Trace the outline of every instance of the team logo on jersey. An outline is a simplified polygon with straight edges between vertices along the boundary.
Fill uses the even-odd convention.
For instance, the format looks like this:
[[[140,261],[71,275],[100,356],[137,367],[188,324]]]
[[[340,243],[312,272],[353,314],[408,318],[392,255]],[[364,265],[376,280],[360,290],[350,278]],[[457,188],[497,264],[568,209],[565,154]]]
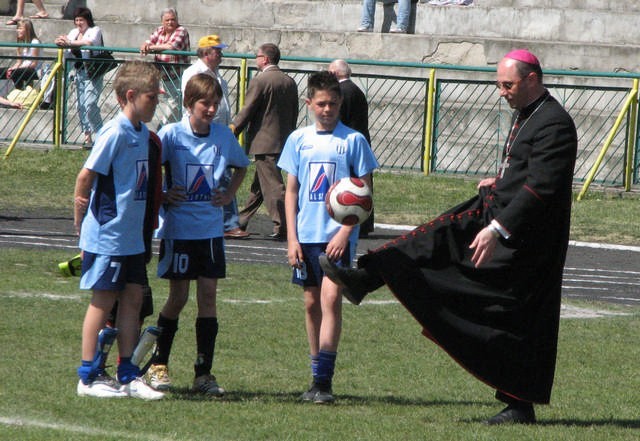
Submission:
[[[327,193],[331,185],[335,179],[336,164],[332,162],[309,162],[309,201],[314,202],[324,202]]]
[[[348,147],[346,140],[338,140],[336,143],[336,151],[339,155],[343,155],[346,154],[347,150],[347,145]]]
[[[191,202],[206,201],[210,201],[213,187],[213,165],[209,164],[187,164],[186,168],[187,200]]]
[[[136,163],[136,183],[134,193],[134,200],[146,200],[147,194],[148,178],[149,180],[148,171],[148,160],[138,160]]]

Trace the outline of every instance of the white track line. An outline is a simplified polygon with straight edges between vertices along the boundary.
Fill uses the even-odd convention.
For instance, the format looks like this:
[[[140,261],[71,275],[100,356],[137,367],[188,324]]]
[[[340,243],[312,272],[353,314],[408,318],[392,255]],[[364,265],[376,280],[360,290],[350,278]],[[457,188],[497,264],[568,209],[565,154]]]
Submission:
[[[581,308],[570,305],[561,305],[561,318],[592,318],[610,316],[630,315],[629,314],[601,309]],[[80,294],[64,295],[59,295],[47,293],[17,293],[13,292],[0,294],[0,300],[3,298],[38,298],[55,301],[76,301],[86,297]],[[300,301],[297,299],[284,298],[280,299],[256,299],[226,298],[219,296],[218,302],[223,303],[241,305],[265,305],[298,302]],[[400,304],[396,299],[392,298],[387,300],[368,300],[360,307],[386,306]],[[640,299],[636,299],[621,297],[608,296],[604,298],[610,298],[616,300],[623,300],[636,302],[640,302]]]
[[[51,422],[25,417],[15,416],[13,417],[0,417],[0,424],[7,426],[22,427],[28,427],[43,428],[62,432],[66,432],[84,435],[94,436],[115,437],[123,439],[128,439],[156,441],[167,441],[175,438],[169,438],[159,437],[155,435],[147,434],[115,431],[111,429],[107,430],[79,425]]]

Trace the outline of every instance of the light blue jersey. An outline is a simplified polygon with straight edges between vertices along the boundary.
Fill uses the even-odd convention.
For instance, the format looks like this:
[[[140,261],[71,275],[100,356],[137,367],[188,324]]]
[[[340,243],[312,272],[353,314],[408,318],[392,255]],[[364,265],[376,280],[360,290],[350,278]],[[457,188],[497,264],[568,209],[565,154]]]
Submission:
[[[209,136],[198,136],[193,133],[187,116],[179,122],[164,126],[159,133],[162,143],[162,162],[169,165],[169,171],[165,185],[169,188],[179,185],[185,189],[187,200],[175,205],[165,204],[161,211],[162,225],[158,233],[159,238],[185,240],[208,239],[223,236],[223,208],[211,205],[212,193],[218,187],[226,167],[246,168],[249,164],[249,160],[228,127],[217,123],[211,123]]]
[[[360,177],[371,173],[378,165],[369,145],[363,135],[339,122],[332,132],[318,132],[314,124],[297,130],[288,137],[279,161],[278,166],[289,174],[297,177],[299,185],[297,227],[298,239],[300,243],[327,243],[342,226],[330,217],[325,205],[325,197],[331,185],[341,178],[352,176]],[[356,244],[359,228],[355,227],[349,241]]]
[[[124,256],[144,253],[143,232],[143,222],[147,195],[149,131],[143,123],[138,131],[124,114],[120,113],[115,118],[104,125],[97,135],[93,149],[85,163],[84,167],[97,173],[90,196],[89,206],[82,223],[79,246],[83,250],[102,255],[115,256]]]

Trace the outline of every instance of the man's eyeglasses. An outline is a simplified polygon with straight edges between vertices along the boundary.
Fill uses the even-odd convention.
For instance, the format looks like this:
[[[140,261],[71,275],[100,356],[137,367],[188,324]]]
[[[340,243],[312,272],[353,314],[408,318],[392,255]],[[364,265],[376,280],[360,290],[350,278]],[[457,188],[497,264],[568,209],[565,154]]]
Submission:
[[[264,57],[267,55],[262,54],[258,54],[254,57],[257,59],[258,58]]]
[[[510,81],[504,82],[496,81],[495,86],[499,89],[511,90],[514,86],[521,82],[524,78],[519,79],[519,80],[511,82]]]

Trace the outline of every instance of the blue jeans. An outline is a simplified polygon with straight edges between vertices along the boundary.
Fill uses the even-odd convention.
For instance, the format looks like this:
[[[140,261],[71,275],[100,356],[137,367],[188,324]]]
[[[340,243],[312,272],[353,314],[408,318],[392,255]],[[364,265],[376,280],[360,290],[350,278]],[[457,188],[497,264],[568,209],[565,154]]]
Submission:
[[[223,213],[224,231],[226,232],[239,227],[239,220],[237,202],[235,196],[230,204],[223,206]],[[225,188],[229,185],[231,178],[232,172],[232,168],[226,168],[222,178],[220,180],[220,185]]]
[[[83,133],[96,133],[102,127],[103,123],[100,113],[100,109],[98,105],[99,98],[103,87],[103,80],[101,76],[93,79],[89,79],[86,69],[78,69],[76,72],[75,82],[77,99],[77,109],[79,116],[81,126]]]
[[[397,28],[406,31],[408,28],[411,9],[411,0],[398,0],[397,24]],[[363,0],[362,14],[360,27],[372,28],[374,27],[375,9],[375,0]]]

